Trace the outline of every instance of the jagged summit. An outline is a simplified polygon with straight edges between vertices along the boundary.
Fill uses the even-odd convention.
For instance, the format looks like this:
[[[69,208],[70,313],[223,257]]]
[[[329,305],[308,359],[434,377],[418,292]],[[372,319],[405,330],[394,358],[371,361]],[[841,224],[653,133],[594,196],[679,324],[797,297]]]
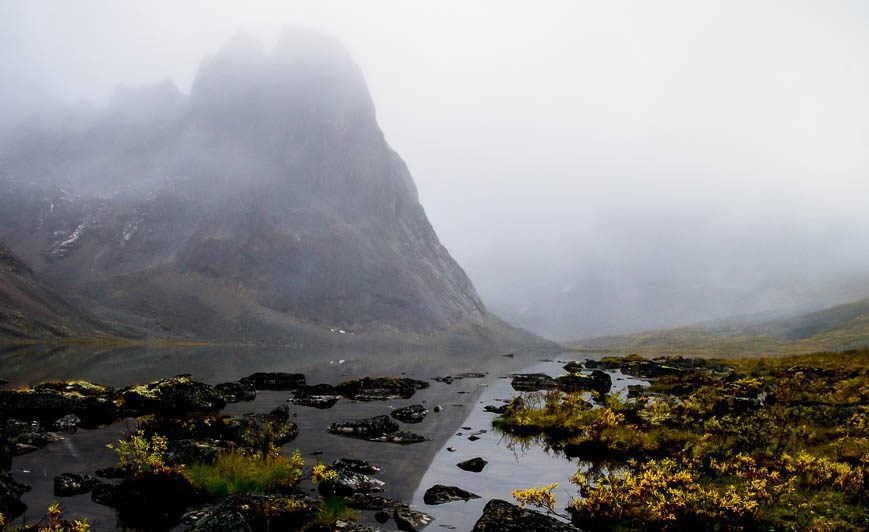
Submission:
[[[406,165],[384,140],[362,73],[339,43],[314,33],[291,31],[270,52],[243,36],[203,62],[189,96],[182,95],[170,84],[119,91],[109,108],[75,128],[49,128],[22,141],[1,145],[0,237],[50,282],[79,299],[158,324],[168,332],[206,338],[287,341],[303,327],[424,332],[440,331],[461,323],[483,324],[488,315],[469,279],[438,240],[422,208]]]

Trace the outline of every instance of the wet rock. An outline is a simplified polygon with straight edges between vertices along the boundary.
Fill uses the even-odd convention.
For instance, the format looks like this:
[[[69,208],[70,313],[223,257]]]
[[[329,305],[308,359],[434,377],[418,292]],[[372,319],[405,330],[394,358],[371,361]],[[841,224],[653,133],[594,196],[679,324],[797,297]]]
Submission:
[[[472,442],[476,441],[480,439],[479,435],[475,434],[473,434],[468,437],[468,440]]]
[[[424,406],[419,404],[415,404],[395,410],[391,413],[391,417],[406,423],[419,423],[424,420],[429,411]]]
[[[379,466],[363,460],[353,459],[341,458],[334,461],[332,465],[334,469],[343,469],[362,474],[369,475],[374,475],[382,472],[382,468]]]
[[[483,411],[493,413],[500,415],[506,413],[507,404],[503,404],[499,406],[491,405],[486,405]]]
[[[554,389],[558,387],[556,380],[546,374],[538,373],[533,374],[513,374],[511,384],[514,390],[521,391],[535,391],[549,389]]]
[[[269,390],[284,391],[293,390],[306,384],[305,375],[297,373],[269,372],[259,372],[243,378],[239,382],[252,384],[258,390]]]
[[[56,420],[52,423],[52,428],[56,431],[70,434],[76,432],[77,428],[81,423],[81,419],[74,414],[68,414]]]
[[[570,361],[563,366],[564,370],[570,373],[576,373],[582,371],[584,368],[582,362],[578,361]]]
[[[188,507],[199,501],[197,491],[182,474],[175,471],[167,471],[158,473],[142,473],[124,480],[116,488],[114,502],[121,523],[126,527],[149,529],[168,529],[175,525]]]
[[[481,457],[477,457],[458,463],[457,466],[459,468],[466,471],[478,473],[482,471],[488,462]]]
[[[87,396],[77,393],[54,390],[49,388],[10,391],[4,390],[0,391],[0,412],[20,418],[41,420],[47,424],[63,416],[74,414],[80,418],[86,426],[92,427],[110,423],[120,416],[120,410],[110,397],[104,396]]]
[[[228,382],[215,385],[215,389],[223,398],[226,403],[231,403],[243,401],[253,401],[256,397],[256,387],[250,382]]]
[[[27,485],[19,483],[12,478],[7,472],[0,472],[0,512],[9,520],[17,517],[23,513],[27,507],[19,498],[30,489]]]
[[[108,479],[117,479],[126,478],[132,475],[133,471],[131,467],[127,466],[122,466],[120,467],[114,466],[98,469],[94,472],[97,476]]]
[[[331,424],[328,429],[331,433],[366,439],[374,437],[379,437],[390,433],[395,432],[399,429],[399,425],[384,415],[374,417],[352,420],[345,420]]]
[[[404,503],[397,500],[377,495],[358,492],[353,494],[346,499],[346,505],[351,508],[358,510],[379,511],[404,507],[408,506]]]
[[[115,500],[116,486],[112,484],[102,483],[96,483],[91,490],[91,498],[95,503],[111,507],[115,507],[116,503]]]
[[[319,483],[318,488],[319,492],[324,496],[335,494],[341,496],[349,496],[355,493],[366,493],[379,492],[383,491],[384,482],[373,478],[367,475],[355,472],[348,469],[336,469],[336,477]]]
[[[212,386],[192,380],[189,375],[181,375],[149,383],[135,386],[123,390],[122,395],[126,407],[142,413],[180,414],[190,412],[206,412],[218,410],[224,407],[226,403],[221,394]]]
[[[606,394],[610,391],[612,384],[612,380],[610,375],[600,370],[593,370],[591,374],[587,375],[580,373],[572,373],[560,376],[556,379],[559,390],[566,392],[574,392],[591,391]]]
[[[295,496],[296,501],[302,504],[287,505],[287,496],[270,494],[236,493],[198,507],[185,513],[181,518],[181,522],[188,526],[187,530],[192,531],[226,532],[262,530],[303,530],[315,517],[315,504],[309,499]]]
[[[320,384],[312,386],[301,386],[294,391],[294,396],[288,400],[294,404],[322,409],[330,408],[342,397],[337,392],[334,386],[326,384]]]
[[[241,446],[249,445],[250,443],[249,436],[267,435],[273,444],[280,446],[285,444],[296,438],[299,433],[298,425],[289,420],[290,414],[287,406],[283,405],[266,414],[246,414],[239,418],[233,418],[226,423],[222,431],[223,439],[231,441]]]
[[[414,395],[416,391],[429,387],[429,382],[403,377],[383,377],[377,378],[365,377],[365,378],[346,381],[336,386],[336,390],[345,397],[360,401],[386,400],[399,398],[408,399]]]
[[[443,409],[444,408],[440,405],[436,405],[433,409],[434,412],[437,413],[441,412]]]
[[[482,515],[473,528],[472,532],[572,532],[579,530],[571,525],[560,521],[554,518],[532,510],[521,508],[504,500],[492,499],[485,506]]]
[[[414,532],[426,527],[434,519],[427,514],[407,507],[400,507],[393,510],[393,517],[399,530],[409,532]]]
[[[54,496],[65,497],[86,493],[88,493],[99,481],[88,475],[81,475],[69,473],[64,473],[54,478],[53,487]]]
[[[167,451],[166,462],[171,465],[213,464],[216,461],[220,453],[231,449],[235,447],[234,443],[221,440],[207,440],[181,439],[179,440],[170,440]]]
[[[477,495],[457,487],[437,484],[426,490],[423,499],[426,504],[431,505],[437,505],[457,501],[466,501],[472,499],[481,498]]]

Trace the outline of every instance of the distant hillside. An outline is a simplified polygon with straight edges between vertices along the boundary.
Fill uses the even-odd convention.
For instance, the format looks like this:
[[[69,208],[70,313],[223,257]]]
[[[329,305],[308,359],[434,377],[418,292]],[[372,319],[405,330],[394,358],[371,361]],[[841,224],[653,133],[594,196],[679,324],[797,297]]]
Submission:
[[[108,336],[104,326],[75,308],[68,303],[34,274],[32,270],[13,254],[4,244],[0,243],[0,339],[7,339],[88,337],[92,338]]]
[[[730,356],[743,355],[767,355],[808,353],[822,351],[837,351],[869,346],[869,297],[855,302],[839,305],[826,309],[793,317],[776,319],[753,324],[731,325],[706,324],[616,336],[579,340],[568,344],[572,349],[601,351],[634,352],[641,354],[669,354]]]

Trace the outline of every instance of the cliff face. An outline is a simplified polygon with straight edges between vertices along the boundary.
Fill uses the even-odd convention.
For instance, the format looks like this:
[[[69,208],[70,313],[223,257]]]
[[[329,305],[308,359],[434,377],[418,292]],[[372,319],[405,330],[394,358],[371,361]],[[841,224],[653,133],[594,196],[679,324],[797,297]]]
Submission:
[[[166,85],[119,91],[110,107],[93,115],[69,117],[53,128],[25,131],[0,147],[0,237],[49,281],[69,293],[113,311],[153,321],[170,333],[221,339],[284,340],[295,327],[433,332],[464,322],[484,323],[487,313],[467,276],[440,244],[419,203],[412,179],[402,159],[388,146],[376,122],[374,108],[359,69],[340,46],[321,36],[292,32],[270,53],[242,37],[202,64],[189,97]]]
[[[0,243],[0,339],[33,338],[95,337],[107,335],[102,325],[69,304],[36,276],[33,271],[9,250],[4,244]]]

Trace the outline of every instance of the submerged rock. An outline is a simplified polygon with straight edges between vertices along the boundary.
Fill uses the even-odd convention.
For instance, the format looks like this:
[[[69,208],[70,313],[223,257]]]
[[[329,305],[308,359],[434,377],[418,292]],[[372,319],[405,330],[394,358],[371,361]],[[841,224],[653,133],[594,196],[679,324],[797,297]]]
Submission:
[[[87,493],[100,481],[88,475],[83,475],[68,473],[64,473],[54,478],[53,486],[53,492],[55,496],[64,497]]]
[[[476,457],[459,463],[457,465],[459,468],[466,471],[478,473],[481,472],[488,463],[487,461],[480,457]]]
[[[473,528],[471,532],[574,532],[579,530],[571,525],[560,521],[554,518],[532,510],[522,508],[503,500],[492,499],[485,506],[482,515]]]
[[[188,374],[177,376],[127,388],[121,393],[126,407],[139,412],[170,414],[180,414],[190,412],[208,412],[218,410],[225,406],[226,402],[221,394],[212,386],[192,380]]]
[[[384,400],[401,398],[408,399],[414,395],[416,391],[429,387],[429,383],[424,381],[401,377],[383,377],[377,378],[365,377],[365,378],[346,381],[336,386],[336,390],[345,397],[360,401]]]
[[[269,390],[284,391],[293,390],[306,384],[305,375],[297,373],[271,372],[258,372],[244,378],[240,379],[240,383],[251,384],[258,390]]]
[[[395,410],[391,413],[391,417],[406,423],[419,423],[424,420],[429,411],[421,404],[415,404]]]
[[[437,505],[457,501],[464,501],[481,498],[475,494],[454,486],[448,486],[437,484],[426,490],[423,499],[426,504],[431,505]]]

